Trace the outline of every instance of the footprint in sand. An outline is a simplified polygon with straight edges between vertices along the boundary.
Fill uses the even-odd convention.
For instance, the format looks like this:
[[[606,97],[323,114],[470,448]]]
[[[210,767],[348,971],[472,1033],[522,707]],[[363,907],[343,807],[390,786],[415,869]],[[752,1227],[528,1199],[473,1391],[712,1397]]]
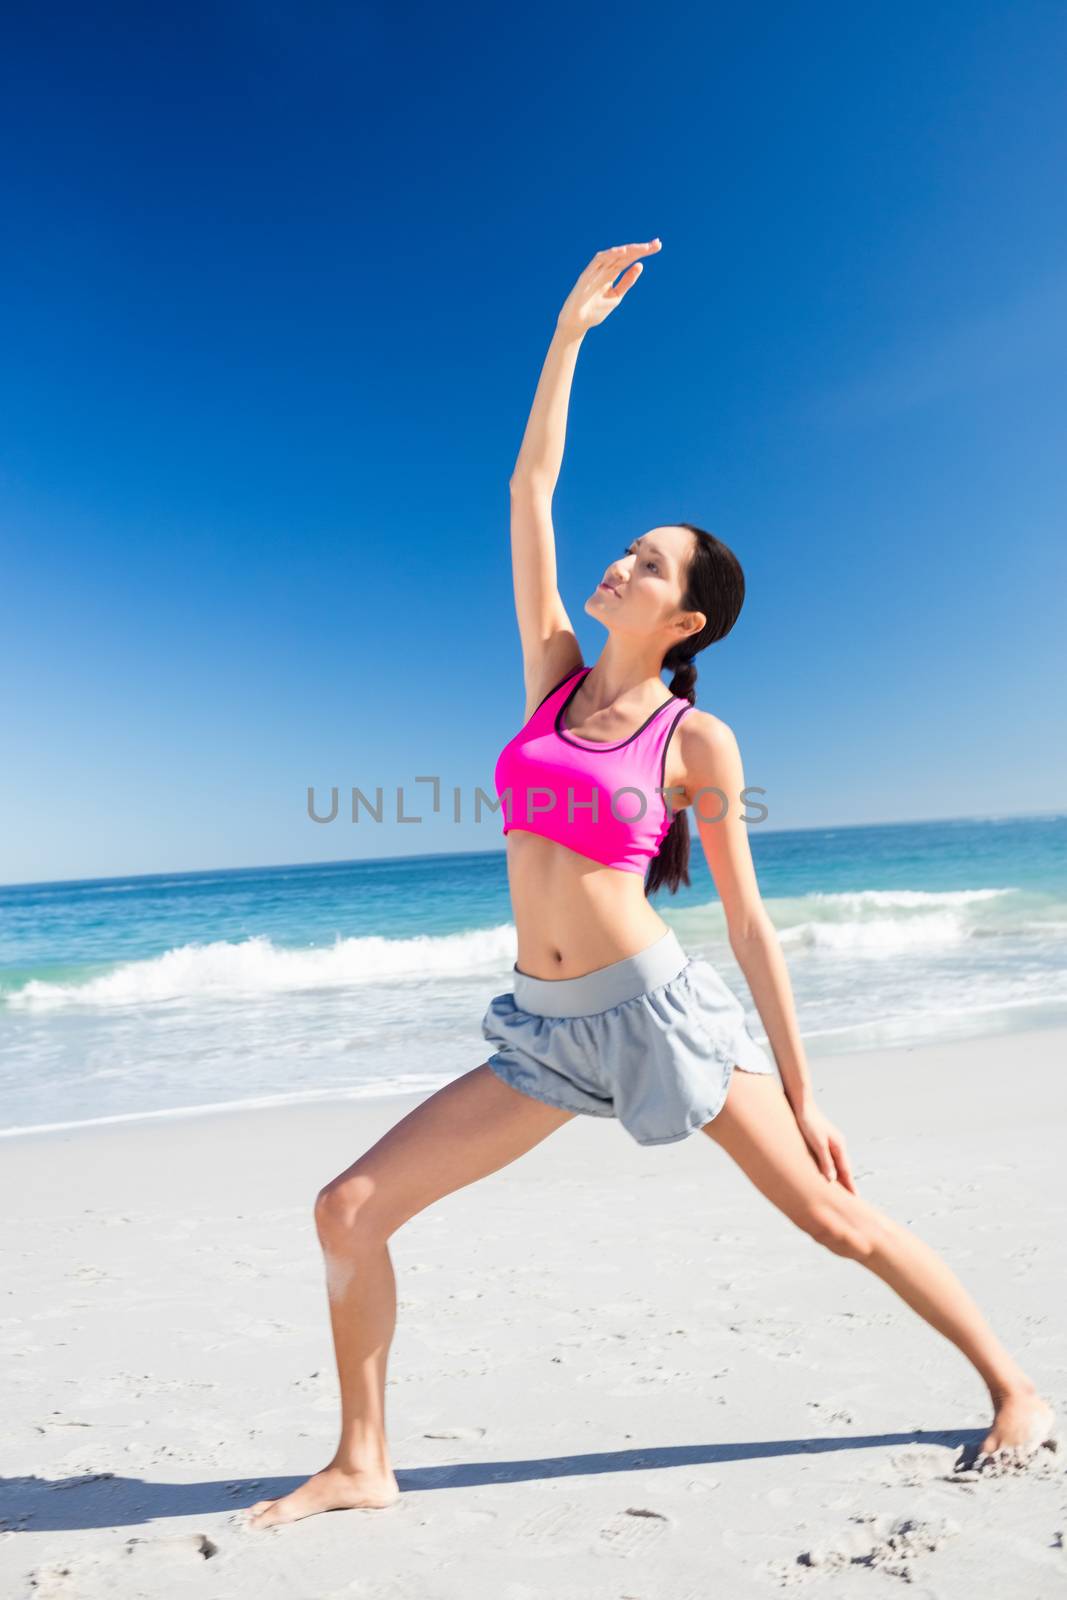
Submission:
[[[849,1519],[856,1527],[797,1554],[797,1563],[802,1567],[831,1572],[858,1566],[876,1569],[909,1582],[913,1581],[915,1565],[922,1557],[938,1550],[959,1533],[959,1525],[946,1516],[925,1518],[860,1512]],[[795,1576],[795,1569],[783,1568],[783,1576]]]
[[[497,1521],[499,1514],[495,1511],[482,1507],[469,1507],[465,1508],[458,1508],[452,1513],[457,1523],[463,1523],[472,1524],[478,1527],[485,1527]]]
[[[914,1445],[904,1447],[889,1454],[888,1464],[892,1471],[881,1480],[888,1486],[919,1487],[944,1477],[952,1466],[953,1454],[951,1447]]]
[[[138,1575],[138,1592],[173,1593],[178,1583],[185,1589],[185,1579],[193,1577],[202,1569],[204,1561],[218,1555],[220,1547],[203,1532],[152,1539],[130,1537],[121,1545],[79,1557],[64,1558],[43,1564],[30,1572],[27,1580],[36,1600],[78,1600],[86,1594],[128,1584],[132,1568]]]
[[[635,1506],[618,1513],[600,1528],[594,1547],[594,1552],[626,1557],[640,1556],[657,1546],[673,1524],[673,1519],[664,1514],[649,1508]]]
[[[572,1547],[587,1529],[587,1513],[575,1503],[563,1501],[542,1508],[516,1529],[515,1538],[522,1541],[527,1554],[559,1554],[563,1548]]]

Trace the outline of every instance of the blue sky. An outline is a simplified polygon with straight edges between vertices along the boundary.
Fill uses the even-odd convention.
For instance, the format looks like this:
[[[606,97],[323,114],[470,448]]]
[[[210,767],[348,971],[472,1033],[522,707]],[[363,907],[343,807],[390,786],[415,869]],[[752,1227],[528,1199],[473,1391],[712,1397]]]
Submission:
[[[562,591],[589,662],[605,637],[581,605],[619,547],[655,524],[685,519],[713,530],[741,555],[750,591],[738,627],[701,659],[697,702],[729,721],[776,827],[1064,809],[1067,751],[1062,713],[1067,302],[1063,5],[961,5],[613,6],[607,9],[236,4],[25,11],[5,27],[3,123],[5,356],[0,382],[0,642],[4,687],[0,881],[18,881],[501,847],[498,818],[473,819],[474,788],[490,789],[496,753],[521,720],[524,683],[511,597],[507,483],[559,304],[596,249],[627,240],[664,240],[630,297],[581,349],[555,512]],[[418,825],[310,822],[306,786],[404,790]],[[428,816],[428,774],[441,777],[446,814]]]

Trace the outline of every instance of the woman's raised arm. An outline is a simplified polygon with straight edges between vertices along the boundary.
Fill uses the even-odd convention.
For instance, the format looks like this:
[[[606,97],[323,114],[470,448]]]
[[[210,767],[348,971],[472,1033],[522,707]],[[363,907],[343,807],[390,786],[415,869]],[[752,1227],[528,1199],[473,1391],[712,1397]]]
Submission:
[[[643,270],[639,257],[659,251],[659,240],[598,252],[578,279],[561,310],[542,369],[518,457],[510,479],[512,565],[515,603],[523,655],[528,711],[582,658],[572,626],[559,593],[551,505],[562,462],[570,394],[578,352],[586,332],[603,321],[618,304]]]

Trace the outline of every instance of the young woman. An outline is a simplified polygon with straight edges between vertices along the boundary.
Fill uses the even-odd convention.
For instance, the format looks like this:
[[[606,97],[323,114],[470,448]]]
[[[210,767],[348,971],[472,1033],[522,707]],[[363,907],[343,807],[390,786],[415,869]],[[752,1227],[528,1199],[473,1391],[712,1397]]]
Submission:
[[[557,584],[551,501],[562,460],[571,381],[582,339],[617,307],[661,244],[657,240],[598,252],[561,308],[510,485],[514,589],[524,662],[525,722],[497,761],[517,943],[513,991],[493,998],[482,1022],[483,1035],[497,1047],[489,1059],[422,1102],[320,1192],[315,1206],[341,1390],[340,1440],[331,1462],[286,1497],[254,1505],[249,1523],[263,1527],[335,1508],[386,1507],[399,1498],[384,1431],[386,1361],[395,1326],[396,1290],[388,1240],[402,1224],[436,1200],[516,1160],[579,1113],[616,1117],[639,1144],[667,1143],[700,1131],[721,1147],[790,1221],[832,1251],[868,1267],[965,1355],[989,1389],[994,1418],[974,1460],[1025,1463],[1053,1431],[1053,1411],[989,1327],[960,1282],[927,1244],[857,1194],[843,1137],[815,1103],[781,948],[760,897],[747,840],[741,757],[731,728],[694,704],[695,654],[729,632],[741,608],[745,586],[738,560],[723,543],[689,523],[655,527],[617,551],[584,607],[608,632],[597,662],[586,668]],[[688,881],[691,808],[737,956],[770,1042],[778,1072],[745,1026],[743,1009],[707,961],[690,959],[647,897],[652,889]],[[659,674],[673,673],[667,695]]]

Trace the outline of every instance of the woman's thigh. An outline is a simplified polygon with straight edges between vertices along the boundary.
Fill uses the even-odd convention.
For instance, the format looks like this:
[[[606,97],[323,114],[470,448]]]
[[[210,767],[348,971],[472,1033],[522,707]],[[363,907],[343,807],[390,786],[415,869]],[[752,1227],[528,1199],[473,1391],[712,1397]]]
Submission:
[[[862,1221],[873,1226],[881,1213],[839,1183],[825,1179],[799,1127],[778,1077],[734,1070],[724,1107],[701,1131],[725,1149],[756,1187],[792,1221],[807,1232],[825,1236],[827,1244],[835,1241],[843,1233],[845,1240]]]
[[[432,1202],[505,1166],[533,1148],[577,1113],[545,1104],[518,1091],[497,1077],[488,1065],[482,1064],[442,1087],[412,1109],[320,1192],[319,1207],[333,1214],[359,1211],[362,1223],[385,1237]]]

